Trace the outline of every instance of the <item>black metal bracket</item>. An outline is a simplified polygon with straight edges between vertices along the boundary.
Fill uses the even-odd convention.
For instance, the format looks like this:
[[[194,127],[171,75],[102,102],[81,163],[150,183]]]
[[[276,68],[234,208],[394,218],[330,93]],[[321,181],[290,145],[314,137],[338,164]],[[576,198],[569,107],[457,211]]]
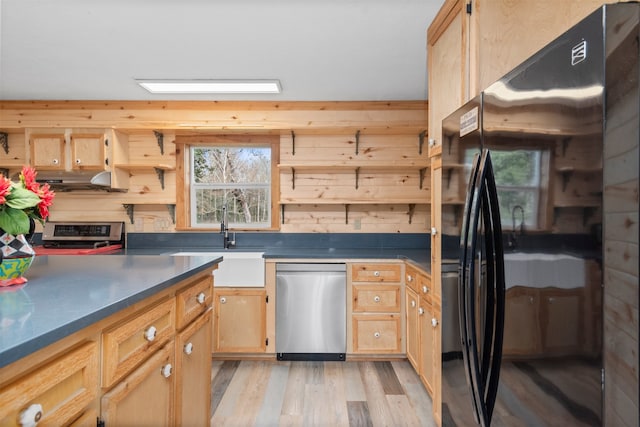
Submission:
[[[285,205],[283,204],[281,204],[281,223],[284,224],[285,222]]]
[[[167,204],[166,206],[171,218],[174,225],[175,225],[176,222],[175,217],[175,213],[176,205],[174,204]]]
[[[292,189],[295,189],[295,185],[296,173],[295,168],[292,167],[291,169],[292,173]]]
[[[355,170],[355,189],[357,190],[359,187],[359,181],[360,167],[357,167]]]
[[[423,184],[426,173],[427,168],[425,167],[426,168],[422,168],[419,170],[420,178],[419,185],[419,189],[423,189]]]
[[[2,132],[0,132],[0,144],[3,148],[6,154],[10,153],[9,152],[8,133]]]
[[[355,154],[358,155],[359,153],[360,132],[360,131],[361,130],[357,130],[355,136],[355,144],[356,142]]]
[[[449,168],[447,171],[447,181],[446,188],[449,189],[450,187],[451,178],[453,171],[453,169]]]
[[[160,148],[160,153],[163,154],[164,154],[164,136],[161,132],[154,130],[154,134],[157,140],[158,145]]]
[[[153,167],[155,171],[159,181],[160,181],[161,187],[164,191],[165,187],[165,181],[164,179],[165,175],[165,171],[162,169],[157,167]]]
[[[294,155],[296,154],[295,145],[295,134],[293,130],[291,131],[292,143],[292,155]]]
[[[134,205],[132,204],[123,204],[124,209],[125,209],[128,216],[131,224],[134,224]]]
[[[414,215],[415,211],[416,204],[409,204],[409,224],[412,224],[412,219]]]
[[[562,139],[562,156],[564,157],[569,144],[570,143],[572,138],[570,137],[566,137]]]
[[[349,209],[350,205],[349,204],[345,204],[345,224],[349,225]]]
[[[9,178],[9,169],[7,168],[0,168],[0,175],[4,175],[5,178]]]
[[[423,147],[426,135],[426,130],[423,130],[419,135],[419,153],[421,156],[423,149]]]
[[[562,174],[562,192],[565,192],[568,184],[570,180],[573,173],[574,172],[570,170],[566,170],[561,172]]]

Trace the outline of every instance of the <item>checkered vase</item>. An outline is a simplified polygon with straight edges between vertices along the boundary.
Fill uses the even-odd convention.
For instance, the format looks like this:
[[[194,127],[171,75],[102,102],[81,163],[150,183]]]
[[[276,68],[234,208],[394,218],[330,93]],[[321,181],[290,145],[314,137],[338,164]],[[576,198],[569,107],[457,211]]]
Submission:
[[[15,236],[7,233],[0,229],[0,250],[2,253],[3,258],[17,258],[34,256],[35,253],[31,245],[29,244],[24,235]]]

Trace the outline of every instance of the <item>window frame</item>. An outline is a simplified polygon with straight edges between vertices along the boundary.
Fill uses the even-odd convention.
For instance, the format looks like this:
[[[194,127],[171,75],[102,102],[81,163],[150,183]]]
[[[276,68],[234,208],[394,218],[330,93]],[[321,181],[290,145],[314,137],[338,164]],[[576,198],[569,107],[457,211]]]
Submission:
[[[280,135],[265,134],[255,135],[203,134],[201,135],[176,135],[176,201],[176,230],[193,231],[206,231],[219,230],[221,226],[207,227],[198,226],[191,223],[191,208],[192,204],[191,195],[192,186],[191,179],[191,148],[199,146],[241,147],[260,146],[269,146],[271,150],[271,183],[270,187],[271,197],[271,225],[264,227],[238,226],[234,225],[234,230],[243,231],[272,231],[279,230],[278,209],[280,197],[279,190],[279,172],[278,167],[280,155]]]

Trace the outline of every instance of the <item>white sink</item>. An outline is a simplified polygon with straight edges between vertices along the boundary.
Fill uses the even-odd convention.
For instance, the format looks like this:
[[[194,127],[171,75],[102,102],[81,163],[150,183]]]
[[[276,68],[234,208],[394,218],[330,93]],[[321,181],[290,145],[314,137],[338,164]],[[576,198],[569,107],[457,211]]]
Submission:
[[[548,287],[553,287],[567,289],[584,287],[587,279],[586,264],[584,259],[568,255],[562,254],[528,253],[505,253],[505,275],[506,287],[523,286],[539,288]]]
[[[225,251],[223,252],[179,252],[171,254],[173,256],[206,256],[223,257],[222,262],[218,264],[218,268],[213,272],[214,276],[214,287],[265,287],[265,265],[263,256],[264,252],[257,252]]]

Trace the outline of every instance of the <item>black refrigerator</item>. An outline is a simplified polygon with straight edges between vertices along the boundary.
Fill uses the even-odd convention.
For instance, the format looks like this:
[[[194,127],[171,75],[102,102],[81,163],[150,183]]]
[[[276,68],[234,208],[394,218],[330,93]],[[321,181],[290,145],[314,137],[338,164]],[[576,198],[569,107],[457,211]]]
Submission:
[[[442,319],[456,319],[442,324],[443,341],[457,343],[442,347],[442,426],[602,426],[604,381],[602,346],[603,322],[602,296],[603,254],[603,146],[624,135],[615,132],[619,123],[629,123],[637,129],[640,98],[638,87],[638,49],[640,4],[620,3],[601,7],[442,121],[442,208],[443,262],[457,265],[457,281],[443,281]]]

